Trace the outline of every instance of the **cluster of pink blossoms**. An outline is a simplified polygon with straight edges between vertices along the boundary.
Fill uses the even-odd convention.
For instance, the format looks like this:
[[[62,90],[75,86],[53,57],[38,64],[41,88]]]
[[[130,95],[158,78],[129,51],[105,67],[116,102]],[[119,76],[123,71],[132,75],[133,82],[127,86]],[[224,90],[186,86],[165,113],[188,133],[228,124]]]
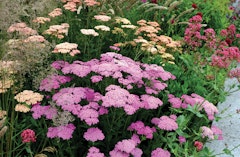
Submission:
[[[62,85],[72,80],[69,76],[51,75],[46,78],[41,82],[40,89],[41,91],[52,92],[52,90],[56,90],[52,97],[52,101],[54,105],[42,106],[39,104],[33,106],[32,110],[34,119],[44,116],[48,119],[54,120],[57,115],[58,115],[59,109],[67,112],[83,121],[88,125],[91,126],[99,123],[99,116],[108,113],[108,108],[113,107],[119,108],[119,107],[123,108],[127,115],[131,115],[137,112],[138,109],[157,109],[158,107],[163,105],[163,102],[158,98],[149,94],[157,94],[168,86],[162,82],[171,79],[175,79],[175,76],[165,70],[161,67],[154,64],[150,65],[136,62],[129,58],[112,52],[105,53],[107,54],[102,54],[100,59],[93,59],[87,62],[79,61],[75,61],[71,64],[64,61],[55,61],[51,66],[60,71],[65,75],[68,74],[73,74],[81,78],[85,77],[90,73],[94,74],[91,78],[92,82],[99,82],[105,77],[111,77],[118,80],[118,82],[125,86],[121,87],[113,84],[106,87],[104,96],[90,88],[84,87],[68,87],[59,89],[61,85]],[[72,135],[74,127],[70,127],[69,131],[62,135],[61,129],[67,127],[69,121],[62,124],[61,123],[57,123],[56,127],[52,127],[48,131],[48,137],[54,138],[55,137],[60,137],[64,139],[69,139]],[[145,126],[145,130],[143,131],[137,130],[139,134],[145,135],[148,138],[152,138],[152,134],[156,129]],[[132,94],[126,89],[128,89],[145,87],[146,94],[138,95]],[[45,112],[46,108],[50,112]],[[54,133],[55,130],[59,133]]]
[[[169,157],[172,155],[169,153],[170,152],[161,148],[156,148],[153,152],[152,150],[151,157]]]
[[[34,30],[26,25],[26,23],[22,22],[18,23],[16,23],[11,25],[8,29],[7,32],[11,33],[16,32],[20,33],[19,34],[28,36],[31,35],[35,35],[38,33],[36,32],[38,31]]]
[[[141,143],[140,142],[139,137],[132,136],[134,137],[131,139],[125,139],[121,141],[118,142],[115,146],[113,150],[109,153],[111,157],[129,157],[131,155],[135,157],[141,157],[141,156],[143,153],[141,149],[139,148],[137,148],[137,144]]]
[[[201,23],[202,21],[202,17],[200,15],[197,15],[193,16],[193,17],[189,19],[189,24],[185,31],[185,34],[184,39],[187,44],[193,48],[193,49],[202,45],[202,39],[203,39],[205,38],[201,35],[200,31],[202,27]]]
[[[228,29],[225,29],[221,30],[220,34],[223,38],[224,36],[225,42],[229,45],[227,46],[231,46],[234,40],[235,40],[235,36],[238,40],[240,38],[240,34],[236,34],[236,26],[233,24],[230,25],[226,28]]]
[[[162,116],[159,118],[154,118],[151,120],[151,124],[152,123],[158,126],[158,128],[162,129],[163,130],[172,131],[178,129],[178,125],[176,121],[177,117],[176,115],[170,115],[169,117],[167,116]]]
[[[209,48],[210,49],[214,49],[214,51],[217,47],[216,43],[217,44],[216,34],[214,30],[215,29],[209,28],[205,30],[204,29],[205,36],[202,37],[203,40],[205,40],[205,46]]]
[[[198,105],[200,110],[204,109],[208,116],[209,121],[214,119],[214,114],[218,113],[218,111],[217,107],[208,101],[206,100],[202,97],[194,93],[190,95],[192,96],[186,95],[182,95],[181,98],[178,98],[171,94],[168,95],[169,101],[173,108],[187,108],[189,104],[190,105],[193,106]]]
[[[30,129],[28,129],[24,130],[21,134],[22,142],[25,143],[36,142],[36,136],[34,131]]]
[[[205,127],[207,126],[203,126],[201,127],[202,133],[202,137],[205,138],[203,137],[208,137],[208,138],[213,140],[213,138],[214,140],[216,135],[218,140],[222,140],[223,139],[222,135],[222,131],[217,127],[213,125],[211,128]]]
[[[69,124],[56,127],[50,127],[48,128],[47,137],[50,138],[54,138],[58,137],[64,139],[62,140],[67,140],[71,138],[72,138],[73,131],[74,131],[76,127],[72,124],[71,123]]]
[[[139,121],[135,122],[131,123],[131,124],[128,128],[128,130],[132,131],[136,131],[138,135],[144,135],[147,137],[145,138],[152,139],[153,137],[153,133],[157,131],[156,130],[153,126],[152,128],[148,126],[145,126],[143,122],[142,121]]]
[[[240,52],[238,47],[227,47],[223,48],[220,48],[215,51],[215,52],[212,56],[212,60],[211,64],[214,66],[216,66],[220,68],[228,68],[234,60],[235,61],[240,62]]]
[[[94,128],[90,128],[85,132],[83,137],[88,141],[90,141],[95,142],[99,140],[103,140],[105,137],[101,130],[98,128],[92,127]]]
[[[67,76],[56,75],[56,74],[54,75],[50,75],[46,77],[46,78],[41,81],[39,89],[41,90],[39,91],[45,91],[49,92],[53,90],[54,89],[56,89],[60,88],[61,83],[62,84],[64,84],[71,81],[71,77]]]
[[[232,69],[228,74],[229,77],[232,78],[237,78],[237,79],[240,83],[240,68],[234,68],[236,69]]]
[[[143,85],[147,94],[157,94],[168,86],[164,83],[157,79],[160,79],[166,81],[170,79],[175,79],[175,76],[170,73],[166,71],[160,66],[154,64],[150,65],[141,63],[140,62],[136,62],[129,58],[112,52],[107,52],[109,53],[102,54],[100,60],[94,59],[87,62],[78,61],[74,61],[72,64],[64,63],[65,65],[62,67],[60,67],[62,72],[65,74],[74,74],[79,77],[83,77],[87,76],[91,72],[98,74],[97,76],[107,77],[111,77],[118,80],[119,83],[127,87],[127,89],[132,89],[133,85],[137,85],[140,89]],[[54,65],[59,67],[59,61],[53,63]],[[143,82],[144,78],[145,79],[149,80],[149,83]]]
[[[104,157],[106,156],[102,153],[101,153],[99,149],[95,147],[91,147],[90,149],[89,147],[88,153],[86,157]]]

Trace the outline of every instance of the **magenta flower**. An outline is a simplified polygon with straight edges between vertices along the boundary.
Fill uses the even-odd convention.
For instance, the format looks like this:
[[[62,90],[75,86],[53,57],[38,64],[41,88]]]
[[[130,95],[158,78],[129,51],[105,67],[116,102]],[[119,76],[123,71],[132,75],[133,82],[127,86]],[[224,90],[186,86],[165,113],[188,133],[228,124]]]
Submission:
[[[147,109],[157,109],[158,107],[163,105],[163,102],[158,98],[153,96],[147,95],[141,95],[141,99],[143,104],[144,104],[144,108]]]
[[[107,107],[115,107],[119,108],[122,107],[127,114],[130,115],[134,114],[140,107],[141,103],[138,96],[133,94],[130,94],[129,91],[118,86],[114,85],[111,85],[106,88],[107,93],[102,98],[102,102],[103,100],[102,106]]]
[[[79,77],[84,77],[88,75],[91,71],[91,67],[83,64],[85,63],[81,61],[74,61],[72,64],[66,65],[62,68],[62,72],[65,74],[74,74]]]
[[[68,66],[69,64],[69,63],[64,61],[58,60],[60,61],[54,61],[51,65],[51,67],[55,68],[57,70],[61,70],[64,66]]]
[[[36,138],[35,133],[34,131],[30,129],[25,129],[27,130],[22,131],[21,136],[23,144],[24,143],[36,142]]]
[[[102,81],[103,77],[101,76],[92,76],[91,79],[92,83],[96,83]]]
[[[42,106],[39,104],[35,104],[31,109],[31,110],[33,113],[32,115],[34,119],[38,119],[42,116],[46,116],[47,119],[53,119],[57,114],[57,110],[56,108],[52,108],[50,105],[46,106]]]
[[[218,127],[213,125],[211,128],[212,131],[215,136],[217,136],[218,141],[219,140],[223,140],[222,131],[222,130],[218,128]]]
[[[109,48],[116,51],[120,51],[120,48],[116,46],[109,46]]]
[[[214,139],[214,135],[213,131],[209,128],[205,126],[203,126],[201,127],[202,133],[202,137],[205,138],[203,137],[208,137],[208,138],[213,140]]]
[[[39,89],[41,91],[46,91],[50,92],[53,89],[58,89],[62,83],[63,84],[64,84],[71,81],[71,77],[67,76],[53,75],[51,75],[41,81]]]
[[[154,118],[150,121],[154,124],[157,125],[160,129],[169,131],[176,130],[178,127],[178,125],[175,120],[167,116],[163,116],[159,118]]]
[[[97,110],[98,109],[95,109],[87,105],[83,107],[82,107],[80,111],[77,114],[78,118],[79,118],[83,121],[84,121],[90,126],[98,123],[99,121],[98,116],[99,118],[99,114]]]
[[[152,139],[153,137],[153,133],[157,131],[156,130],[155,128],[150,128],[149,126],[145,126],[143,122],[142,121],[138,121],[134,123],[130,123],[132,124],[128,127],[128,130],[133,131],[137,131],[137,134],[140,135],[144,135],[147,137],[145,138]]]
[[[169,157],[172,155],[169,153],[170,152],[161,148],[156,148],[156,149],[152,151],[151,156],[152,157]]]
[[[91,147],[90,149],[89,147],[88,153],[86,157],[105,157],[103,153],[101,153],[99,149],[95,147]]]
[[[175,108],[181,108],[182,104],[182,100],[179,98],[178,98],[171,94],[168,94],[168,98],[170,98],[168,100],[174,109]]]
[[[99,140],[103,140],[105,137],[101,130],[98,128],[90,128],[85,132],[83,137],[88,141],[90,141],[95,142]]]
[[[73,131],[74,131],[76,127],[72,124],[71,123],[69,124],[56,127],[50,127],[48,128],[47,137],[50,138],[62,138],[64,140],[68,140],[72,138]]]
[[[136,144],[133,140],[129,139],[128,140],[124,140],[120,141],[115,145],[115,149],[119,150],[123,152],[130,153],[133,151],[136,146]]]
[[[180,144],[181,144],[185,142],[186,142],[186,138],[182,136],[180,136],[178,137]]]

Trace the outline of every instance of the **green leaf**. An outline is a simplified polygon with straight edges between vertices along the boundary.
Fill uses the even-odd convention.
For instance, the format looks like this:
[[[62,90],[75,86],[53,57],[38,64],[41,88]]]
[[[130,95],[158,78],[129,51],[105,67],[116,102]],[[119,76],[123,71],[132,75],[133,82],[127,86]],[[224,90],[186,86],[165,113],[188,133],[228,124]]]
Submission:
[[[223,151],[225,154],[233,156],[234,155],[230,152],[232,151],[226,148],[224,149],[223,150]]]

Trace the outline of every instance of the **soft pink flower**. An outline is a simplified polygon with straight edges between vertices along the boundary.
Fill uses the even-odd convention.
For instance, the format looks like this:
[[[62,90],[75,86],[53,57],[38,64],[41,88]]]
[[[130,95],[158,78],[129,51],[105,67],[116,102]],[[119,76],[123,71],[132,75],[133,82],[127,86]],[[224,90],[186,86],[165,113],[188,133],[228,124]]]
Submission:
[[[22,142],[25,143],[36,142],[36,138],[35,133],[34,131],[30,129],[28,129],[24,130],[21,134]]]
[[[178,125],[174,119],[170,118],[167,116],[163,116],[159,118],[154,118],[150,121],[154,124],[157,125],[160,129],[169,131],[176,130],[178,127]]]
[[[111,17],[106,15],[96,15],[93,17],[97,20],[106,22],[107,21],[111,20]]]
[[[152,157],[169,157],[172,155],[169,153],[170,152],[161,148],[156,148],[156,149],[152,151],[151,156]]]
[[[89,147],[88,153],[86,157],[105,157],[103,153],[101,153],[99,149],[95,147],[91,147],[90,149]]]
[[[128,140],[124,140],[120,141],[115,145],[115,149],[119,150],[126,153],[131,153],[134,149],[136,146],[136,144],[133,140],[129,139]]]
[[[138,121],[134,123],[130,123],[132,124],[128,127],[128,130],[133,131],[137,131],[137,134],[140,135],[144,135],[147,137],[145,138],[152,139],[153,137],[153,133],[156,132],[155,128],[150,128],[149,126],[145,126],[143,122],[142,121]]]
[[[203,137],[208,137],[208,138],[213,140],[214,139],[214,135],[213,131],[209,128],[205,126],[203,126],[201,127],[202,133],[202,137],[205,138]]]
[[[102,81],[103,77],[98,75],[94,75],[96,76],[92,76],[91,79],[92,83],[96,83]]]
[[[85,132],[83,137],[88,141],[90,141],[95,142],[99,140],[103,140],[105,137],[101,130],[98,128],[90,128]]]
[[[50,75],[48,76],[44,79],[41,81],[39,89],[41,91],[47,91],[49,92],[53,90],[54,89],[58,89],[60,86],[61,85],[71,81],[71,77],[67,76],[55,75]]]
[[[57,8],[55,9],[47,15],[51,16],[49,17],[54,17],[62,15],[62,9],[61,8]]]
[[[211,128],[212,131],[214,135],[216,135],[218,140],[223,140],[222,131],[222,130],[218,128],[218,127],[213,125]]]
[[[186,138],[182,136],[180,136],[178,137],[180,144],[181,144],[185,142],[186,142]]]
[[[57,110],[56,108],[52,108],[50,105],[46,106],[42,106],[39,104],[35,104],[31,109],[32,113],[33,112],[32,116],[34,119],[38,119],[42,116],[46,116],[47,119],[53,119],[57,114]]]
[[[196,146],[197,151],[201,151],[203,147],[203,143],[199,141],[195,141],[194,144],[195,148]]]
[[[168,100],[174,109],[175,108],[181,108],[182,102],[183,101],[179,98],[178,98],[171,94],[168,94],[168,98],[170,98]]]
[[[139,148],[135,148],[131,151],[131,155],[133,155],[133,157],[142,157],[143,151]]]
[[[64,140],[68,140],[73,137],[72,136],[72,135],[76,127],[72,124],[71,123],[69,124],[56,127],[50,127],[48,128],[47,137],[50,138],[56,138],[58,137],[63,139]]]
[[[141,99],[143,104],[144,104],[144,108],[147,109],[157,109],[158,107],[163,105],[163,102],[158,98],[153,96],[147,95],[141,95]]]

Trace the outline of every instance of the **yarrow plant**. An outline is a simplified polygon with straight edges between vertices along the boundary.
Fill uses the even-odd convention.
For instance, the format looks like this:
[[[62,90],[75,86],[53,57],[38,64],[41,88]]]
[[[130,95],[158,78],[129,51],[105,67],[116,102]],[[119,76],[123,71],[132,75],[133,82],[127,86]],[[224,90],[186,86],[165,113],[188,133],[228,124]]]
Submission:
[[[139,116],[141,112],[158,110],[165,105],[161,99],[155,96],[167,88],[167,80],[175,80],[175,76],[165,70],[160,66],[133,61],[133,60],[120,54],[112,52],[108,52],[101,55],[100,59],[94,59],[85,62],[77,60],[71,63],[64,61],[56,61],[52,63],[52,67],[59,71],[64,75],[50,75],[41,82],[40,90],[51,97],[44,100],[41,103],[33,105],[32,110],[34,119],[39,119],[44,116],[46,119],[51,120],[53,125],[48,128],[47,137],[52,138],[60,138],[64,140],[72,140],[78,130],[84,126],[88,129],[81,135],[84,140],[95,143],[112,140],[108,136],[112,133],[112,129],[102,128],[107,125],[103,123],[102,119],[109,121],[110,117],[117,113],[113,110],[119,110],[122,117],[130,118],[130,115],[134,117]],[[179,129],[178,119],[182,116],[171,114],[169,115],[155,116],[153,115],[150,121],[144,121],[140,120],[133,122],[129,121],[124,128],[126,132],[132,132],[133,134],[131,138],[122,137],[123,139],[115,143],[115,147],[105,147],[109,152],[104,151],[104,154],[109,153],[111,157],[118,156],[127,156],[131,155],[140,157],[144,152],[142,142],[147,141],[154,141],[159,131],[160,135],[164,132],[173,132]],[[187,112],[187,107],[197,105],[199,110],[204,109],[210,120],[214,120],[214,114],[218,112],[215,106],[197,94],[192,94],[191,96],[183,95],[181,99],[170,95],[169,100],[175,108],[184,108]],[[93,86],[103,85],[101,89],[97,88],[93,89],[88,87],[74,86],[68,86],[73,83],[86,78],[90,79]],[[163,155],[169,156],[172,153],[170,147],[165,147],[169,150],[164,150],[160,148],[151,151],[152,156]],[[115,84],[106,84],[105,79],[115,80]],[[180,137],[180,143],[183,144],[188,140],[184,137]],[[107,124],[109,128],[115,124]],[[89,150],[88,154],[94,153]],[[138,92],[133,92],[137,90],[141,90]],[[176,134],[176,138],[180,136]],[[48,105],[43,102],[48,102]],[[80,120],[80,123],[75,123]],[[96,153],[101,153],[97,150]]]

